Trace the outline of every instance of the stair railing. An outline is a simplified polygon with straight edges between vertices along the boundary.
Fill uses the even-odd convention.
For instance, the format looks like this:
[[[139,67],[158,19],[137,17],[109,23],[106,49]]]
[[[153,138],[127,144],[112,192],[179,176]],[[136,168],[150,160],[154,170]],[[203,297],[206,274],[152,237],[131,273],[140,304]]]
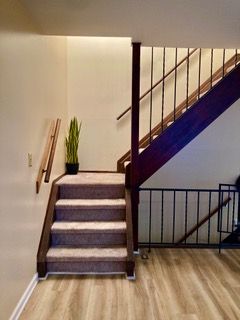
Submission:
[[[220,207],[218,221],[219,243],[219,250],[221,250],[221,246],[224,234],[225,235],[234,234],[236,230],[239,230],[240,224],[239,226],[240,220],[240,190],[236,188],[236,184],[219,184],[219,203],[222,202],[222,199],[227,196],[231,195],[233,204],[231,209],[229,206],[228,210],[225,211],[221,208]]]
[[[178,48],[175,49],[175,66],[165,75],[166,53],[166,48],[163,48],[163,59],[162,64],[163,76],[157,84],[153,85],[154,60],[154,47],[151,48],[150,68],[151,72],[150,77],[150,88],[143,96],[150,95],[149,102],[149,129],[148,133],[144,138],[144,148],[153,143],[154,135],[158,135],[164,131],[167,127],[173,123],[186,111],[201,98],[201,95],[209,91],[215,84],[215,82],[220,80],[228,74],[229,68],[236,66],[240,59],[237,49],[231,59],[226,62],[226,50],[222,49],[222,65],[216,72],[214,69],[214,49],[210,49],[210,76],[207,80],[203,81],[202,76],[202,49],[194,49],[196,51],[191,51],[187,48],[187,56],[178,63]],[[138,250],[138,213],[139,195],[138,188],[143,178],[143,173],[140,173],[140,157],[144,156],[144,152],[140,156],[141,139],[139,144],[140,110],[140,76],[141,54],[141,43],[133,43],[132,48],[132,94],[131,119],[131,151],[122,157],[118,162],[118,171],[126,172],[126,187],[131,189],[131,194],[134,243],[134,250]],[[186,74],[185,99],[179,106],[177,96],[178,92],[177,88],[178,82],[178,69],[186,60]],[[160,124],[154,127],[153,111],[153,90],[161,83],[161,91],[162,90],[160,114],[161,120]],[[165,86],[165,78],[171,75],[173,82],[173,103],[172,110],[165,119],[164,117],[165,111]],[[190,88],[192,91],[192,84],[190,87],[190,75],[192,75],[192,70],[190,70],[190,57],[198,50],[198,61],[197,88],[189,96]],[[130,159],[130,163],[125,168],[123,162]]]
[[[55,121],[51,121],[51,122],[47,139],[39,169],[36,181],[36,193],[39,193],[43,177],[45,174],[44,183],[48,183],[50,179],[53,162],[57,143],[60,128],[61,120],[62,119],[57,119],[55,123]]]
[[[147,247],[150,251],[153,246],[162,247],[218,247],[219,239],[219,212],[225,214],[228,219],[222,219],[222,230],[227,227],[230,233],[232,229],[232,221],[236,215],[239,209],[239,205],[237,199],[237,191],[233,189],[222,190],[218,189],[192,189],[188,188],[184,189],[172,188],[140,188],[140,198],[144,201],[148,203],[148,210],[144,206],[144,211],[140,208],[140,212],[139,225],[144,236],[139,241],[139,245]]]
[[[163,83],[164,86],[164,81],[170,76],[174,73],[176,73],[176,69],[180,67],[184,62],[188,61],[191,56],[198,50],[201,50],[197,48],[194,48],[190,53],[188,48],[188,55],[185,57],[179,62],[177,63],[176,61],[176,65],[169,71],[165,74],[165,59],[166,55],[165,52],[165,48],[163,48],[164,52],[164,57],[163,59],[164,63],[163,68],[164,72],[163,73],[163,77],[154,84],[151,85],[150,89],[149,89],[141,95],[139,99],[140,101],[144,98],[149,94],[151,94],[152,91],[162,83]],[[117,118],[117,120],[119,120],[130,111],[132,106],[130,106],[124,110]],[[151,83],[153,80],[152,78],[153,74],[153,56],[151,59]],[[152,48],[152,56],[153,54],[153,46]]]
[[[240,59],[240,55],[236,49],[234,54],[230,59],[226,61],[226,49],[222,49],[222,64],[218,69],[214,68],[214,49],[210,49],[210,63],[209,78],[203,81],[202,79],[203,59],[202,57],[203,53],[201,48],[192,50],[187,49],[188,55],[178,63],[178,49],[175,50],[175,67],[173,68],[165,75],[166,52],[166,48],[163,48],[163,63],[162,67],[163,73],[163,77],[154,85],[152,85],[153,81],[153,75],[154,71],[153,64],[153,48],[151,48],[151,87],[143,96],[139,98],[139,103],[142,97],[150,94],[149,103],[149,128],[148,132],[139,142],[139,148],[146,148],[153,140],[157,136],[173,123],[190,107],[200,99],[202,95],[206,93],[218,82],[229,73],[229,71],[239,63]],[[186,87],[185,98],[181,103],[177,105],[178,70],[183,64],[183,62],[186,62]],[[161,97],[160,116],[161,120],[159,124],[154,125],[154,119],[153,114],[157,114],[153,107],[153,91],[161,83]],[[172,77],[173,83],[173,103],[172,110],[170,109],[168,114],[164,116],[166,113],[165,99],[166,101],[166,85],[165,81],[167,77]],[[196,75],[197,85],[196,89],[192,91],[192,84],[190,87],[190,75],[192,72],[190,69],[190,57],[198,51],[198,56],[194,55],[198,67],[198,74]],[[125,162],[130,160],[130,153],[129,151],[118,160],[117,170],[121,172],[125,172],[124,163]],[[134,131],[132,128],[132,132],[136,132],[140,125],[138,123],[138,127]],[[136,113],[134,123],[136,125]],[[140,113],[140,108],[138,111],[138,116]],[[181,70],[182,74],[185,70]]]

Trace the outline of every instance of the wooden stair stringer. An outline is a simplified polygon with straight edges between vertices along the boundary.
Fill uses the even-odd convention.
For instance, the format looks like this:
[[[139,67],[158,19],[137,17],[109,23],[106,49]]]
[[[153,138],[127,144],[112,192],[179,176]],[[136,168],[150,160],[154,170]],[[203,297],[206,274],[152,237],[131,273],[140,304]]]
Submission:
[[[143,151],[139,156],[139,179],[138,184],[139,186],[149,178],[168,161],[191,141],[214,121],[240,97],[240,65],[239,65],[220,81],[185,113],[160,135],[153,140],[150,146]],[[126,166],[126,172],[130,172],[131,163]]]
[[[220,81],[223,75],[223,69],[221,66],[217,71],[213,73],[212,77],[210,77],[205,81],[201,84],[200,88],[192,92],[187,99],[186,99],[178,105],[175,111],[175,118],[176,120],[183,115],[183,111],[188,105],[188,110],[200,99],[199,96],[204,93],[206,94],[208,90],[211,90],[211,82]],[[173,121],[174,117],[174,111],[172,111],[164,118],[162,122],[158,123],[151,131],[151,136],[162,134],[163,131],[167,129],[168,123]],[[125,162],[130,160],[131,150],[129,150],[118,160],[117,165],[117,172],[125,172],[124,162]],[[229,68],[230,68],[240,61],[240,54],[237,54],[237,56],[234,56],[227,61],[224,65],[224,73],[227,74]],[[150,133],[147,133],[139,142],[139,148],[144,148],[148,147],[150,139]],[[218,84],[214,84],[213,88],[214,86]]]

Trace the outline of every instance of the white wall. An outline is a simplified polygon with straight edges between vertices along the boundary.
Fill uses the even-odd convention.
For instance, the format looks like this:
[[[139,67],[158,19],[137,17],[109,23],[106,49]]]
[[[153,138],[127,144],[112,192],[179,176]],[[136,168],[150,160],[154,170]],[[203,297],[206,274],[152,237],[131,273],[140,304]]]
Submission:
[[[67,115],[66,96],[66,42],[64,38],[41,36],[37,34],[35,29],[19,2],[14,0],[8,1],[2,0],[0,4],[0,106],[0,146],[1,150],[0,165],[0,223],[1,227],[0,238],[0,319],[8,319],[20,298],[36,271],[36,255],[50,188],[50,185],[43,185],[39,195],[35,195],[35,181],[48,131],[50,120],[59,117],[63,119],[53,170],[53,178],[64,172],[63,134],[64,134]],[[30,169],[27,164],[27,155],[29,151],[33,156],[33,165]]]

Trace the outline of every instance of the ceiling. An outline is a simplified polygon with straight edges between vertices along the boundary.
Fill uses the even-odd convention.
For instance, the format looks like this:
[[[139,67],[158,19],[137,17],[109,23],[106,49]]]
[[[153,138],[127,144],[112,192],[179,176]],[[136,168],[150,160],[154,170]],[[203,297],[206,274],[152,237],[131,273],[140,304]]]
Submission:
[[[188,47],[220,47],[233,48],[240,47],[240,0],[19,0],[25,7],[34,21],[38,26],[43,34],[54,35],[93,36],[124,37],[130,37],[135,41],[139,41],[146,45],[150,45]]]

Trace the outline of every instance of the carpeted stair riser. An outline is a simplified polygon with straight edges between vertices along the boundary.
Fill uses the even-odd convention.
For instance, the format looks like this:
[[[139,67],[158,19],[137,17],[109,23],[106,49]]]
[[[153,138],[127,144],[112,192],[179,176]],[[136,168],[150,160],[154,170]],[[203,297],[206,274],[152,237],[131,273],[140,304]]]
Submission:
[[[62,208],[56,208],[55,211],[55,217],[56,221],[118,221],[125,220],[126,216],[126,214],[125,209],[77,209],[71,208],[65,209],[67,208],[60,209]]]
[[[52,272],[79,273],[119,273],[126,272],[126,261],[84,261],[76,262],[70,261],[68,262],[47,262],[47,268],[48,272]]]
[[[125,190],[124,185],[86,185],[85,186],[79,185],[60,185],[59,196],[60,199],[113,199],[124,198],[125,196]]]
[[[93,245],[91,246],[115,245],[119,245],[126,244],[126,234],[127,233],[124,232],[120,233],[56,233],[52,233],[51,238],[51,244],[53,247],[56,246],[68,246],[77,247],[86,246]]]
[[[59,188],[58,200],[55,205],[54,223],[51,228],[51,246],[48,251],[46,259],[47,272],[52,273],[81,273],[85,274],[98,273],[104,274],[115,273],[125,273],[127,269],[126,213],[125,190],[124,182],[125,178],[123,174],[109,173],[84,172],[74,176],[65,176],[58,182]]]

